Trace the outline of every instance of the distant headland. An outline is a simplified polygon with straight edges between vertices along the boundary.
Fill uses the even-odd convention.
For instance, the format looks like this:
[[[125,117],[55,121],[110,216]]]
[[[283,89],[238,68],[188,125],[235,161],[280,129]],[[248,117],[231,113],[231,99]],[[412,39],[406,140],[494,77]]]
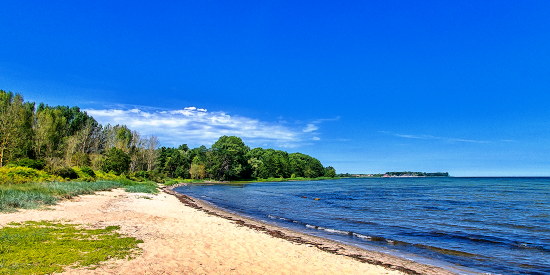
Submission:
[[[353,174],[347,173],[337,175],[340,177],[362,178],[381,177],[449,177],[449,173],[447,172],[435,172],[431,173],[427,172],[418,172],[405,171],[401,172],[387,172],[383,174]]]

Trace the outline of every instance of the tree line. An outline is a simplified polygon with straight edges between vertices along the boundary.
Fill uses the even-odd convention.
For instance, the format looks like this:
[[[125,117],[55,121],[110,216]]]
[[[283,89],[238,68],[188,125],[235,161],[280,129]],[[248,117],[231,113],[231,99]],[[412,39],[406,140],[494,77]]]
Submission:
[[[288,178],[297,177],[332,177],[336,175],[334,168],[323,166],[319,160],[301,153],[288,153],[280,150],[257,148],[251,149],[237,136],[221,136],[209,149],[205,146],[190,148],[185,144],[175,147],[159,147],[159,139],[154,136],[143,136],[124,125],[102,125],[78,107],[58,106],[49,106],[42,103],[25,102],[21,95],[0,90],[0,167],[10,164],[47,170],[52,173],[75,166],[115,173],[133,175],[153,180],[172,178],[231,180],[278,177]]]

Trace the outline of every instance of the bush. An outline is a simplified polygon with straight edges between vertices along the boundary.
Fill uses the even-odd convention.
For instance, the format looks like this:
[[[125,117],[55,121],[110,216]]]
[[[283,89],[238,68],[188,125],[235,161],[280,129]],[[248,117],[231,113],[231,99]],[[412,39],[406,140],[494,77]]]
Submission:
[[[81,167],[83,168],[76,167],[72,167],[72,169],[76,172],[78,176],[78,180],[81,181],[91,182],[96,180],[94,171],[87,167]]]
[[[41,182],[60,181],[64,180],[61,177],[49,174],[43,171],[30,168],[29,167],[17,167],[0,167],[0,185],[5,184],[19,184],[33,182]]]
[[[66,179],[77,179],[78,177],[78,175],[74,169],[67,167],[63,167],[65,168],[60,168],[54,171],[54,174]]]
[[[22,167],[26,167],[35,169],[40,170],[44,169],[45,165],[45,162],[42,160],[36,160],[27,158],[23,158],[16,161],[10,162],[10,166],[14,167],[18,166]]]
[[[146,171],[138,171],[131,174],[130,175],[130,179],[134,180],[135,181],[143,182],[144,181],[149,180],[149,173]]]
[[[91,177],[92,177],[96,178],[94,177],[96,176],[94,171],[89,167],[83,166],[85,167],[81,167],[80,170],[85,174]]]
[[[95,171],[96,179],[99,180],[116,180],[120,178],[120,176],[118,176],[111,172],[105,173],[107,172],[99,171]]]

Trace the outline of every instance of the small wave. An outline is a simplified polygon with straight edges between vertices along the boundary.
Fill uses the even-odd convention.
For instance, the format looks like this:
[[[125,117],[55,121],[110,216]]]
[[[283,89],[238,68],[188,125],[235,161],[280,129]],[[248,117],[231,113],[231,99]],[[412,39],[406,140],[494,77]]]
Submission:
[[[323,231],[330,233],[344,235],[348,235],[352,236],[353,233],[348,231],[333,229],[320,226],[310,225],[312,224],[306,224],[305,226],[308,228]]]
[[[353,233],[346,231],[338,230],[334,229],[326,228],[324,230],[327,232],[339,234],[344,235],[350,235]]]
[[[278,216],[273,215],[269,215],[267,216],[271,219],[278,220],[289,221],[293,221],[290,219]]]
[[[540,245],[507,239],[489,236],[484,235],[468,234],[456,232],[454,233],[448,232],[432,231],[425,235],[457,239],[460,240],[464,240],[476,243],[484,243],[503,246],[507,246],[514,249],[528,249],[537,250],[545,252],[550,252],[550,249]],[[423,235],[425,234],[415,234],[418,235]]]
[[[369,240],[368,241],[372,240],[372,237],[370,236],[360,234],[356,233],[352,233],[352,236],[365,240]]]
[[[280,220],[282,221],[295,223],[299,224],[303,224],[303,223],[297,220],[295,220],[279,216],[273,215],[269,214],[271,215],[267,215],[268,218],[275,220]]]

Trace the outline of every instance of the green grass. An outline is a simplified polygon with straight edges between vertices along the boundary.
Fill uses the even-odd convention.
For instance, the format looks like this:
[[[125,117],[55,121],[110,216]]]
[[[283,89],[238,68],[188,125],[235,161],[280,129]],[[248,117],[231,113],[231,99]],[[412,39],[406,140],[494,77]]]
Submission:
[[[205,180],[197,179],[169,179],[164,182],[164,185],[169,186],[170,186],[182,183],[201,183],[205,182]]]
[[[119,180],[115,180],[115,182],[119,183],[121,188],[122,186],[127,192],[140,193],[148,193],[155,194],[159,192],[157,183],[149,181],[145,182],[138,182],[127,179],[117,179]]]
[[[68,199],[78,195],[89,194],[99,191],[104,191],[116,188],[124,188],[127,192],[142,193],[149,193],[153,194],[158,193],[157,183],[147,182],[142,183],[129,180],[119,180],[117,181],[78,182],[52,182],[34,183],[12,184],[0,184],[0,212],[10,212],[20,208],[27,209],[31,209],[46,205],[52,205],[63,199]]]
[[[11,223],[7,226],[0,229],[0,274],[46,274],[63,271],[64,267],[88,267],[92,268],[102,262],[112,258],[119,259],[130,258],[139,251],[137,244],[143,241],[130,237],[125,237],[116,232],[120,227],[112,226],[100,229],[87,229],[80,225],[56,223],[45,221],[35,222],[29,221],[22,223]]]

